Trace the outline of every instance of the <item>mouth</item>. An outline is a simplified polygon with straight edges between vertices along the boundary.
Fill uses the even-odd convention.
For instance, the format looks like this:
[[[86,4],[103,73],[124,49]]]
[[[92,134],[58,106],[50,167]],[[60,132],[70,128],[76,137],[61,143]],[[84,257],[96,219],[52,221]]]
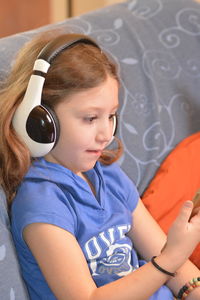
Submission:
[[[100,156],[102,152],[102,150],[98,149],[96,150],[86,150],[87,153],[93,154],[97,156]]]

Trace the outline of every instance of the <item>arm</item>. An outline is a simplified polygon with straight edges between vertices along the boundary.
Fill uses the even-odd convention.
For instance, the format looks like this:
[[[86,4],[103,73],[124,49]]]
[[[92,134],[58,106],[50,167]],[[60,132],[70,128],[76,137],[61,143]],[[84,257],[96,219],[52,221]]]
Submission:
[[[140,300],[147,299],[162,285],[169,279],[169,276],[158,271],[150,262],[130,274],[116,281],[101,287],[97,288],[91,276],[86,262],[82,252],[74,236],[70,233],[58,227],[43,223],[36,223],[27,226],[24,231],[24,238],[36,259],[50,287],[58,300],[64,300],[68,299],[75,300],[103,300],[107,299],[112,300],[129,300],[136,299]],[[140,202],[135,212],[135,225],[140,225],[138,230],[133,229],[130,234],[143,256],[149,258],[153,255],[158,255],[166,240],[164,235]],[[196,237],[196,233],[184,235],[179,228],[174,227],[175,233],[171,234],[168,238],[167,246],[163,252],[157,259],[157,263],[168,270],[172,272],[176,271],[184,262],[188,253],[197,241],[190,240],[185,246],[184,238]],[[189,270],[186,275],[184,270],[187,266],[182,267],[179,271],[178,278],[168,283],[177,291],[189,278],[199,276],[198,270],[188,262],[188,266]],[[180,215],[178,224],[183,227],[191,212],[191,206],[189,210],[184,208]],[[177,241],[176,246],[173,239],[177,239],[177,235],[180,235]],[[197,227],[199,240],[200,223]],[[194,295],[200,292],[193,291],[190,295]],[[199,220],[200,213],[196,218]],[[151,235],[151,239],[146,237]],[[149,231],[147,236],[147,227]],[[192,297],[187,299],[196,299]],[[149,249],[146,251],[142,249]],[[193,228],[193,231],[197,230]]]
[[[91,276],[86,262],[82,252],[74,236],[70,233],[56,226],[43,223],[36,223],[27,226],[24,231],[24,238],[36,259],[51,289],[58,300],[103,300],[107,299],[112,300],[132,300],[132,299],[145,300],[151,296],[168,278],[168,276],[159,272],[153,267],[151,263],[147,264],[130,274],[116,281],[99,288],[97,288]],[[146,287],[144,292],[144,281]]]
[[[164,261],[161,263],[162,256],[160,256],[160,253],[167,240],[166,236],[157,223],[152,217],[143,204],[141,199],[133,215],[134,219],[134,226],[130,232],[130,236],[133,241],[136,248],[145,260],[149,261],[153,255],[159,255],[157,262],[166,269],[170,269],[170,265],[164,265]],[[167,284],[176,295],[181,287],[187,282],[193,278],[200,276],[200,272],[198,268],[188,260],[177,270],[177,275],[175,278],[168,280]],[[187,299],[200,299],[200,288],[196,288],[190,295],[188,295]],[[175,238],[175,241],[178,245],[178,240],[181,235],[182,227],[178,232],[179,237]],[[188,256],[192,253],[192,248],[188,247],[188,251]],[[183,254],[184,248],[180,249],[180,256]],[[191,240],[187,240],[188,236],[184,239],[188,241],[188,246],[189,246]],[[173,263],[177,262],[177,257],[173,259]],[[188,212],[188,220],[191,210],[191,208]],[[197,221],[200,222],[200,213]],[[172,227],[171,231],[175,229]],[[185,259],[186,261],[187,254]],[[164,250],[163,253],[165,255]]]

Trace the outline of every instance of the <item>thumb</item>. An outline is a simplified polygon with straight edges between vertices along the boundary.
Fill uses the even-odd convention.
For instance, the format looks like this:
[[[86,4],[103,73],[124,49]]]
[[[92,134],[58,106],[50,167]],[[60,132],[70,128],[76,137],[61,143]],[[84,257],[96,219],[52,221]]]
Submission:
[[[191,201],[185,201],[180,210],[180,212],[177,218],[177,222],[182,222],[180,223],[184,222],[184,223],[189,221],[193,207],[193,202]]]

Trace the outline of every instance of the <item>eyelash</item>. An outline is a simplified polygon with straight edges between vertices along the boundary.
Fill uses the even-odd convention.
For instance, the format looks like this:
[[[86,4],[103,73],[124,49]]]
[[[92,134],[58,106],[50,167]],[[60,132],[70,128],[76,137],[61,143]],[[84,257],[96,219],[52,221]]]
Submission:
[[[95,116],[91,116],[93,117],[88,117],[84,118],[85,121],[91,123],[99,117]],[[115,114],[111,114],[109,117],[110,120],[114,118],[116,116],[116,112]]]
[[[90,123],[92,123],[96,118],[97,120],[97,116],[92,116],[94,117],[87,117],[83,119],[87,122]]]

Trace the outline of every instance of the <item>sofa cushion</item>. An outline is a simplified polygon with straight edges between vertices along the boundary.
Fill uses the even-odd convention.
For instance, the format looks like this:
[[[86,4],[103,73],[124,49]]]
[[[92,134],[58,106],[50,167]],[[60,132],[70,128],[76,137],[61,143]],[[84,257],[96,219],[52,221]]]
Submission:
[[[22,280],[19,266],[18,261],[13,243],[12,237],[10,231],[10,224],[9,217],[7,211],[7,207],[5,195],[2,189],[0,187],[0,292],[0,298],[3,300],[27,300],[29,299],[23,280]]]
[[[142,196],[142,200],[152,215],[158,222],[165,232],[167,232],[170,226],[176,217],[183,202],[187,200],[192,200],[195,194],[200,187],[200,154],[199,156],[200,148],[200,134],[199,132],[188,137],[178,144],[161,165],[151,183]],[[191,256],[191,260],[200,268],[200,243]]]

